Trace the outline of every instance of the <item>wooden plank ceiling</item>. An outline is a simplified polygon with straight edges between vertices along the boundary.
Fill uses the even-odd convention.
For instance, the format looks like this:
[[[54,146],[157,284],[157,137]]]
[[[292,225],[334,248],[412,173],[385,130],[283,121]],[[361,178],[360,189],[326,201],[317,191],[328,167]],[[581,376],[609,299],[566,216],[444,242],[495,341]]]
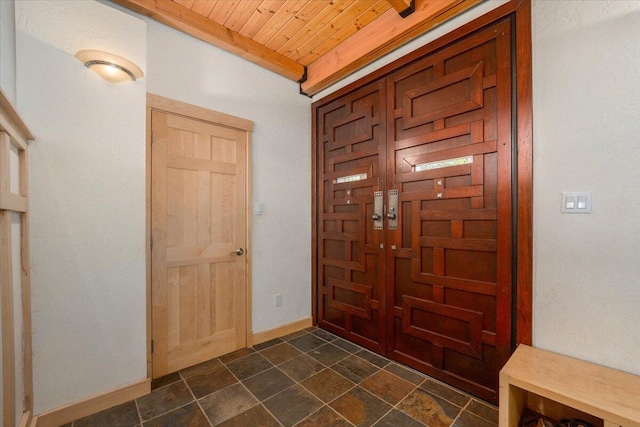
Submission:
[[[111,0],[115,2],[219,47],[288,78],[301,83],[301,93],[313,95],[357,70],[478,3],[483,0],[186,0]]]

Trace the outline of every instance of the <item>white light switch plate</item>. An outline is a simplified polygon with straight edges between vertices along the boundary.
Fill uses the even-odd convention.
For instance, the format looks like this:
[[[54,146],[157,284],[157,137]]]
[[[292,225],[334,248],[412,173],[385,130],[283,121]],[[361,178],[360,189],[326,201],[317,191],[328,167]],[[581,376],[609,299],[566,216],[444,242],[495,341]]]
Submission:
[[[561,213],[591,213],[592,207],[592,192],[562,192],[562,198]]]

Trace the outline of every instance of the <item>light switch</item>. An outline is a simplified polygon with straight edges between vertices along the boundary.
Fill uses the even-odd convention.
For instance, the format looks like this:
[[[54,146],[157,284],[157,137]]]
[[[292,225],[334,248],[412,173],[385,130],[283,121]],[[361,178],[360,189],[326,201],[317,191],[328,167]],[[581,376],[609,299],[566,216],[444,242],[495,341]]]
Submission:
[[[258,202],[256,203],[255,204],[255,210],[254,208],[255,215],[262,215],[263,213],[263,204],[262,202]]]
[[[578,200],[577,207],[579,209],[586,209],[587,205],[587,200],[586,196],[578,196]]]
[[[568,209],[574,209],[575,207],[575,197],[571,196],[568,196],[566,199],[565,204],[565,208]]]
[[[592,192],[562,192],[562,202],[561,209],[562,213],[591,213],[592,201]]]

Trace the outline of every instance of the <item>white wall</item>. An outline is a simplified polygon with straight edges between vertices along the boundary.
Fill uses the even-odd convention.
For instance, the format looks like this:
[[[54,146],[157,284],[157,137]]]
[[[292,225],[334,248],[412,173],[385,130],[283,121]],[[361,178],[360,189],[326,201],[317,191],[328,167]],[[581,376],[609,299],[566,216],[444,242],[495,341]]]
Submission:
[[[640,332],[640,199],[634,195],[640,188],[640,1],[563,1],[535,1],[533,10],[534,116],[534,345],[639,374]],[[560,214],[560,195],[561,191],[593,191],[593,213],[588,215]]]
[[[192,37],[148,19],[148,92],[244,118],[253,121],[252,150],[253,175],[252,180],[253,202],[264,202],[264,214],[260,216],[252,215],[253,227],[252,245],[253,333],[262,331],[311,316],[311,189],[310,99],[299,94],[298,84]],[[282,306],[274,307],[273,300],[276,293],[282,294]]]
[[[640,80],[640,0],[600,1],[533,0],[534,148],[534,294],[533,339],[536,346],[639,374],[640,326],[640,199],[632,194],[640,189]],[[504,1],[489,1],[483,3],[315,96],[314,100],[320,99],[444,34],[500,5]],[[559,194],[563,191],[593,191],[593,213],[589,215],[561,215]]]
[[[15,34],[15,10],[14,1],[10,1],[0,0],[0,86],[7,96],[15,105],[16,101],[16,57]]]
[[[145,80],[112,86],[82,65],[73,55],[77,50],[91,48],[105,50],[127,57],[146,70],[146,26],[144,22],[96,2],[60,0],[41,1],[23,0],[16,2],[17,26],[17,92],[21,113],[37,138],[30,146],[31,277],[33,312],[34,394],[36,414],[146,378],[145,255]]]

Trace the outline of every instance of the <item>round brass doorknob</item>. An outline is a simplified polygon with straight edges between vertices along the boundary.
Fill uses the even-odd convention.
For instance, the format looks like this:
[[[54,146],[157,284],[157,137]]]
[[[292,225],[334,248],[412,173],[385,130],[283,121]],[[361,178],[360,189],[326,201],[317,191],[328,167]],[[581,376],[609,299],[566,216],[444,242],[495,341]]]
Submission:
[[[241,248],[239,248],[235,250],[236,255],[240,256],[244,254],[244,250]]]

